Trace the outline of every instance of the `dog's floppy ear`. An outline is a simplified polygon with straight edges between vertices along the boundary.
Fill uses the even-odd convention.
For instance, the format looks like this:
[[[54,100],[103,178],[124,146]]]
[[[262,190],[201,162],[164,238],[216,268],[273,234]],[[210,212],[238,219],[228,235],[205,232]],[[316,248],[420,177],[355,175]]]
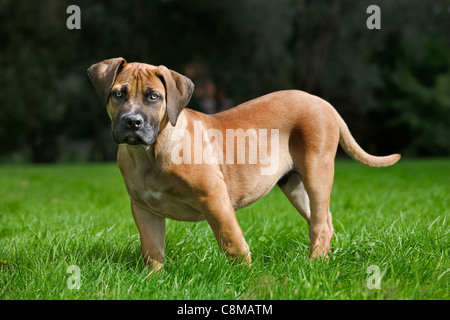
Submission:
[[[157,74],[161,79],[165,85],[166,93],[166,104],[167,112],[169,120],[173,126],[175,126],[179,115],[184,108],[190,100],[194,89],[194,85],[190,79],[174,71],[170,70],[166,67],[162,65],[158,67]]]
[[[87,71],[88,75],[96,90],[98,91],[102,98],[104,105],[106,105],[109,97],[110,91],[114,83],[116,77],[118,73],[119,69],[126,61],[124,58],[119,57],[102,61],[91,66]]]

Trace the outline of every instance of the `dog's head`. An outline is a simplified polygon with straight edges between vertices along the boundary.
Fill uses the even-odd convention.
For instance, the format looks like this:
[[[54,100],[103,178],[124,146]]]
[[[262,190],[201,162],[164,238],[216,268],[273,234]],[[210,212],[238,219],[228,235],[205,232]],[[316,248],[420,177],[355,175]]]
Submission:
[[[132,145],[150,145],[155,142],[161,126],[170,121],[171,125],[175,126],[179,115],[190,99],[194,89],[194,85],[190,79],[163,66],[156,66],[140,63],[128,63],[122,58],[116,58],[103,61],[93,65],[88,70],[88,75],[94,86],[101,96],[112,121],[112,131],[115,142],[119,144],[125,143]]]

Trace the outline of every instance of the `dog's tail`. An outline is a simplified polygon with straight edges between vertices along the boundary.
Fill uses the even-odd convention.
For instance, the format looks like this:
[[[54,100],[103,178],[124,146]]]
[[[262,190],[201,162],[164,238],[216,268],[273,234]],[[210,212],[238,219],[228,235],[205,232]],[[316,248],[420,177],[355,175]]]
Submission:
[[[365,165],[372,167],[384,167],[392,165],[396,163],[401,158],[401,154],[393,154],[386,156],[374,156],[369,154],[360,147],[351,134],[348,127],[342,118],[337,111],[333,108],[335,112],[337,119],[339,123],[340,137],[339,143],[343,149],[350,157],[359,162]]]

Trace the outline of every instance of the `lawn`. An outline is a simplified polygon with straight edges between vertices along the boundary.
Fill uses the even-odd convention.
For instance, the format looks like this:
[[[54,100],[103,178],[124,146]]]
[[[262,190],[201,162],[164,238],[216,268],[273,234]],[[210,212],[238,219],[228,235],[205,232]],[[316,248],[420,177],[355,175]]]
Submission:
[[[120,173],[115,164],[81,164],[38,166],[0,166],[0,299],[449,299],[450,262],[449,249],[450,160],[403,160],[393,167],[378,169],[364,167],[352,161],[337,161],[331,208],[333,214],[335,231],[329,261],[309,261],[307,249],[309,240],[307,225],[278,188],[253,205],[237,212],[238,219],[251,250],[253,261],[251,267],[230,264],[220,252],[208,224],[167,221],[166,266],[164,272],[148,277],[140,252],[139,236],[129,208],[129,201]],[[378,273],[380,280],[378,290],[374,278]]]

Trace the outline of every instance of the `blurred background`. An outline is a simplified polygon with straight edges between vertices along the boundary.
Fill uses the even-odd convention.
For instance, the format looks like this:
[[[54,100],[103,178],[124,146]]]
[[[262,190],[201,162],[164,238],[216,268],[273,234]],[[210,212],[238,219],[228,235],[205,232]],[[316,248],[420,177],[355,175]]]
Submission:
[[[162,64],[191,78],[197,86],[189,108],[209,113],[218,112],[245,101],[273,91],[285,89],[300,89],[327,99],[343,116],[358,142],[369,152],[380,155],[395,152],[411,157],[450,156],[450,0],[333,1],[315,0],[212,0],[50,1],[0,0],[0,163],[37,163],[115,160],[117,147],[112,141],[107,113],[86,74],[88,66],[105,59],[121,56],[130,62],[138,61],[157,65]],[[366,25],[368,17],[367,6],[375,4],[381,8],[381,29],[369,30]],[[67,6],[77,4],[81,11],[81,29],[68,30],[66,23],[71,14],[66,13]]]

